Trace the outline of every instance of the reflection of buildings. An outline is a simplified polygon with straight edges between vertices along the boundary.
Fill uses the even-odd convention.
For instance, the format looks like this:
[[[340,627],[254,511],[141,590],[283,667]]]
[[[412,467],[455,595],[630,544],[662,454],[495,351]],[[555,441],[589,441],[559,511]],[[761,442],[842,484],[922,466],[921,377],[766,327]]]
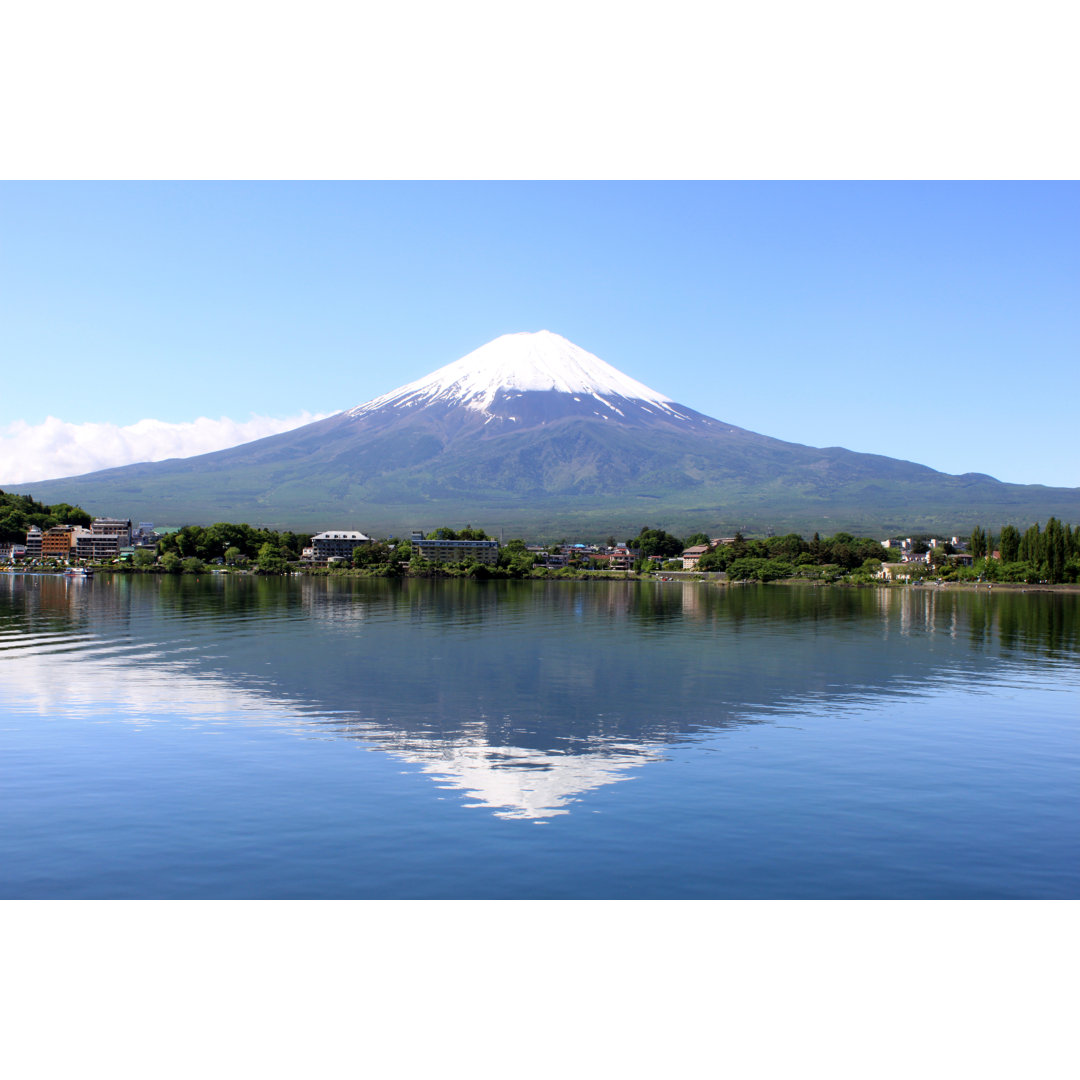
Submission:
[[[934,632],[936,627],[936,613],[940,590],[933,587],[917,589],[904,589],[899,592],[900,634],[909,635],[913,632]]]
[[[80,633],[89,632],[92,622],[104,631],[115,632],[122,627],[126,634],[130,612],[129,591],[130,581],[119,579],[106,586],[91,579],[66,577],[59,574],[18,574],[2,573],[0,577],[0,620],[7,610],[16,609],[20,614],[18,628],[21,633],[51,634],[61,627]]]
[[[681,586],[681,609],[684,616],[696,619],[702,618],[704,614],[702,600],[702,594],[703,586],[696,582],[683,582]]]

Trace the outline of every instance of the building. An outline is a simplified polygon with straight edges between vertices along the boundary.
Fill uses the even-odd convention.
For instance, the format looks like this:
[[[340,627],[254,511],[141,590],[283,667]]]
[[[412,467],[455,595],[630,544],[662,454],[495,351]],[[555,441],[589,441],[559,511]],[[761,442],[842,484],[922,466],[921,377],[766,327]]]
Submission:
[[[681,557],[684,570],[692,570],[696,568],[699,560],[705,554],[712,549],[712,544],[701,544],[692,546],[684,550]]]
[[[115,559],[119,557],[121,546],[122,534],[108,534],[86,529],[78,529],[75,536],[75,548],[74,553],[77,558],[98,561]]]
[[[914,563],[920,563],[929,565],[931,561],[931,550],[921,553],[917,553],[911,548],[903,548],[901,556],[901,562],[909,564]]]
[[[911,580],[912,567],[910,563],[896,563],[882,562],[881,568],[875,576],[886,581],[902,580],[907,581]]]
[[[120,547],[130,546],[132,541],[132,524],[130,519],[97,518],[92,521],[90,528],[94,535],[100,537],[114,537],[118,539],[116,550]]]
[[[131,539],[131,545],[138,549],[156,549],[158,535],[152,522],[140,522],[137,527],[132,530]]]
[[[313,562],[324,562],[332,558],[352,559],[354,549],[358,546],[372,542],[369,537],[358,531],[337,530],[324,532],[312,537],[311,548]]]
[[[426,540],[421,532],[413,531],[411,538],[412,547],[427,561],[446,563],[472,561],[492,565],[497,564],[499,555],[499,542],[494,540]]]
[[[601,553],[591,556],[595,561],[607,560],[608,568],[612,570],[632,570],[635,561],[635,553],[625,547],[616,547],[605,554]]]
[[[26,558],[40,558],[42,553],[42,532],[39,526],[35,525],[28,530],[26,541]]]
[[[57,525],[41,534],[41,557],[48,558],[67,559],[71,557],[75,542],[75,528],[70,525]]]

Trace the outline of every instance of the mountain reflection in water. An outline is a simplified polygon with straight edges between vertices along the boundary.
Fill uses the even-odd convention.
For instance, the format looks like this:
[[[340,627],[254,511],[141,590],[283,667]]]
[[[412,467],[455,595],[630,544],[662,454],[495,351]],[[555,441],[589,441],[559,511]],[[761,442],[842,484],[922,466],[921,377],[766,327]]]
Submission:
[[[7,698],[29,701],[43,716],[112,702],[117,713],[150,722],[155,714],[183,710],[193,723],[273,724],[311,735],[353,739],[393,754],[501,817],[545,820],[568,813],[586,792],[629,778],[670,749],[729,729],[814,711],[865,708],[891,696],[924,694],[937,683],[960,680],[977,693],[980,681],[1027,668],[1034,657],[1050,679],[1057,664],[1076,668],[1078,598],[1074,595],[903,590],[709,586],[698,583],[574,582],[492,582],[314,578],[301,579],[105,577],[90,581],[5,574],[0,579],[0,683]]]

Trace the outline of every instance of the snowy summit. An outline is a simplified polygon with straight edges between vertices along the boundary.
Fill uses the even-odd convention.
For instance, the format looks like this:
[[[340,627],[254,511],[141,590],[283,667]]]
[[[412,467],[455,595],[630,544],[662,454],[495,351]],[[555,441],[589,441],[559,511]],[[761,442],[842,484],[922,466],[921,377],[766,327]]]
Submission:
[[[530,392],[557,392],[593,398],[608,408],[614,408],[608,397],[650,404],[665,413],[680,416],[672,400],[624,374],[611,365],[559,335],[546,330],[503,335],[428,375],[350,410],[350,415],[359,415],[390,407],[413,407],[441,403],[456,405],[483,412],[488,410],[499,395]]]

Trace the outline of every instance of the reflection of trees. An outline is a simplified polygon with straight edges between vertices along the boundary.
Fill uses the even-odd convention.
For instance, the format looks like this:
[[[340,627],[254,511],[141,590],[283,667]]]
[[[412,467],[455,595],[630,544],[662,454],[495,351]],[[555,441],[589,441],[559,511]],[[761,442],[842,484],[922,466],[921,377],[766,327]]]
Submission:
[[[993,604],[996,608],[999,638],[1004,649],[1011,651],[1038,653],[1048,656],[1076,653],[1078,648],[1078,630],[1077,609],[1080,597],[1054,593],[1020,594],[1010,592],[998,594],[985,600],[988,608]]]

